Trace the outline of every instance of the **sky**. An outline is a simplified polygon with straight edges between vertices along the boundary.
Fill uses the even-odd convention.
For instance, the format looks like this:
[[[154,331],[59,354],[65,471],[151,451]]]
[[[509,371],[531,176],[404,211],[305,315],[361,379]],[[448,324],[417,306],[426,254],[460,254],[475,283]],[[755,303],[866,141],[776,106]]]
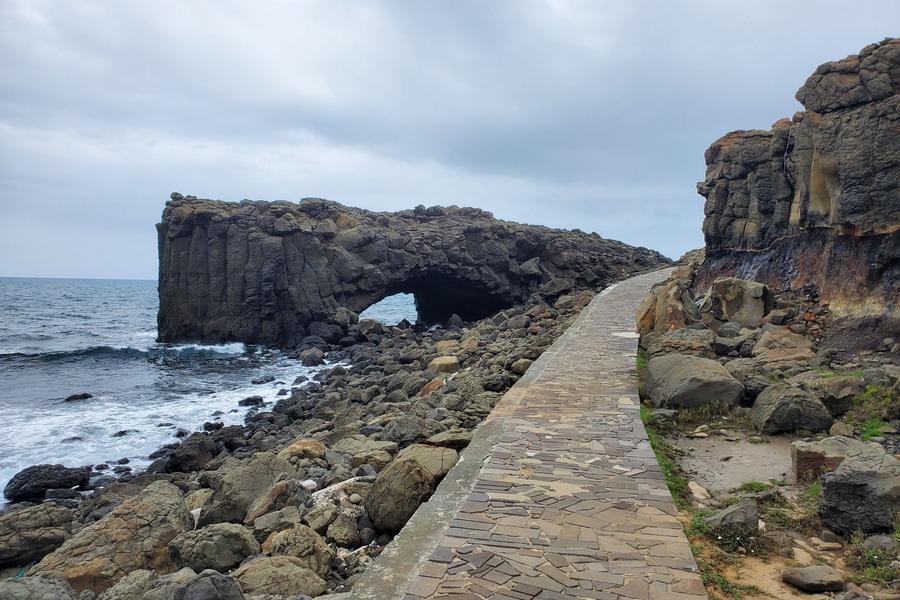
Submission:
[[[819,64],[855,53],[867,44],[899,33],[900,1],[803,0],[582,1],[568,0],[340,1],[0,0],[0,276],[156,278],[156,224],[171,191],[224,200],[325,198],[373,210],[399,210],[419,205],[474,205],[509,220],[597,232],[603,236],[653,248],[673,258],[702,244],[703,200],[695,191],[704,174],[703,150],[731,130],[763,128],[802,109],[793,95]]]

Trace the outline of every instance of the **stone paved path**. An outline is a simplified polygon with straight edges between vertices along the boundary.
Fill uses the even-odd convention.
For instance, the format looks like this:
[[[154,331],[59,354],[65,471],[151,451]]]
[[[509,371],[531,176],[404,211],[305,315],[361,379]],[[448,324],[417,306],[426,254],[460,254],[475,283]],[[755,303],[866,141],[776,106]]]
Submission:
[[[410,523],[355,587],[352,598],[387,598],[460,600],[501,599],[698,600],[706,596],[676,512],[639,417],[639,403],[634,373],[636,344],[633,313],[651,284],[664,278],[669,271],[659,271],[626,280],[597,296],[573,325],[501,400],[462,456],[457,477],[453,472]]]

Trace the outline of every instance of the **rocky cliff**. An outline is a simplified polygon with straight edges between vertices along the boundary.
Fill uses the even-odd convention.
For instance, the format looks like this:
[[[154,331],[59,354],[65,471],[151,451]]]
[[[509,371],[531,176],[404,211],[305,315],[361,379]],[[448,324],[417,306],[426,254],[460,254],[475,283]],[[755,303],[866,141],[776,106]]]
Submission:
[[[795,95],[807,110],[775,123],[770,131],[733,131],[714,142],[706,152],[707,176],[697,189],[706,198],[704,230],[707,254],[694,285],[705,289],[716,276],[729,275],[762,281],[779,290],[814,285],[836,313],[855,314],[895,313],[900,295],[900,39],[887,39],[843,60],[822,64]]]
[[[239,341],[293,347],[308,335],[318,335],[333,343],[352,332],[357,313],[385,297],[400,292],[414,293],[420,320],[429,323],[445,322],[453,313],[468,321],[480,318],[539,294],[550,300],[571,290],[601,287],[618,278],[669,261],[657,253],[578,231],[564,231],[502,221],[477,208],[425,207],[394,213],[376,213],[318,199],[306,199],[300,203],[247,201],[235,204],[175,194],[165,207],[159,229],[159,340],[168,342],[193,340],[207,342]]]

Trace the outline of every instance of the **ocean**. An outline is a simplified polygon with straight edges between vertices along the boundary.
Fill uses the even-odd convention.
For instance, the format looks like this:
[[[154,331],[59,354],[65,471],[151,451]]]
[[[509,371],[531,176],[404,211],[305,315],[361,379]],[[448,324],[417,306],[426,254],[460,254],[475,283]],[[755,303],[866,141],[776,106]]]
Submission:
[[[219,420],[228,425],[242,423],[246,408],[238,407],[238,401],[252,395],[262,396],[267,403],[276,401],[278,390],[290,386],[297,376],[312,377],[319,368],[305,367],[276,349],[234,343],[221,345],[163,344],[155,342],[158,301],[156,281],[16,278],[0,278],[0,409],[4,418],[4,435],[0,437],[0,491],[17,471],[34,464],[49,463],[77,466],[104,463],[114,466],[122,458],[136,471],[149,464],[148,455],[166,443],[175,442],[178,429],[199,430],[206,421]],[[362,315],[392,325],[404,318],[415,322],[415,310],[411,295],[396,295],[371,307]],[[88,392],[92,398],[66,402],[67,396]],[[276,381],[254,385],[251,379],[272,375]]]

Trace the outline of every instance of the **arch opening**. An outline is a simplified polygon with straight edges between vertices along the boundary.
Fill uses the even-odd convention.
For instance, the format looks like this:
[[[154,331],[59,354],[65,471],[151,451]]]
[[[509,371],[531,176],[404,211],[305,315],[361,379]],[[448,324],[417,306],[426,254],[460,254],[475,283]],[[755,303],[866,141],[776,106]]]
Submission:
[[[482,283],[459,279],[440,273],[426,273],[406,280],[391,291],[396,291],[413,294],[418,322],[425,325],[439,325],[446,324],[454,313],[467,322],[476,321],[492,315],[499,311],[509,307],[513,304],[512,299],[493,294]]]
[[[359,314],[359,319],[372,319],[380,322],[385,325],[394,326],[405,320],[413,324],[417,323],[417,314],[414,294],[400,292],[387,296],[369,306]]]

